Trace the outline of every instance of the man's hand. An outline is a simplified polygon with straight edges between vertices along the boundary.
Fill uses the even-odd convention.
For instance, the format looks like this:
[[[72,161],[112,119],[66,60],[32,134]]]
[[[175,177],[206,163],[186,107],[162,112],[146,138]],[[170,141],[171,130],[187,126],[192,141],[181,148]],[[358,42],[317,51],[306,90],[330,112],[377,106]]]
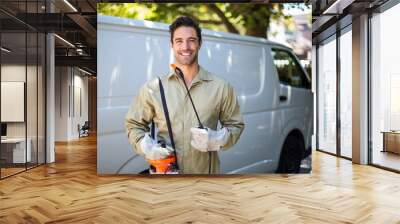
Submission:
[[[146,133],[143,139],[141,140],[140,145],[141,148],[143,153],[145,154],[145,158],[151,160],[158,160],[163,159],[169,156],[173,151],[172,147],[166,146],[165,148],[160,146],[162,145],[158,143],[154,140]]]
[[[207,152],[208,150],[209,134],[207,130],[207,129],[196,128],[192,128],[190,129],[191,133],[191,145],[198,150],[203,152]]]
[[[225,145],[228,140],[229,134],[228,130],[225,128],[223,128],[217,131],[208,128],[204,129],[198,128],[191,128],[192,137],[191,140],[191,145],[198,150],[203,152],[212,151],[219,151],[222,146]]]
[[[210,129],[208,129],[209,135],[209,141],[208,143],[209,151],[219,151],[221,147],[227,143],[229,135],[227,128],[223,128],[217,131]]]

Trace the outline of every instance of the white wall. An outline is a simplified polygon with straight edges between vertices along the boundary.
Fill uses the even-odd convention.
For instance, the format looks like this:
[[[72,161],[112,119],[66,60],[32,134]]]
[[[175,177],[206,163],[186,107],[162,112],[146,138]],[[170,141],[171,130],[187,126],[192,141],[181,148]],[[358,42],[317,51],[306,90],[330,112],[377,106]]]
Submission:
[[[74,106],[72,109],[72,115],[73,119],[71,121],[71,134],[74,138],[78,138],[79,133],[78,132],[78,124],[83,125],[85,121],[88,121],[88,77],[86,76],[82,76],[83,72],[82,74],[79,70],[74,69],[74,80],[73,84],[74,88],[73,87],[74,91],[72,98],[74,99]]]
[[[67,126],[69,114],[68,107],[69,109],[69,104],[68,99],[69,101],[68,91],[70,80],[68,73],[68,67],[56,67],[55,70],[55,141],[68,141],[68,124]]]
[[[75,68],[69,67],[56,67],[55,100],[55,120],[56,126],[55,137],[55,141],[67,141],[79,138],[78,137],[78,124],[83,125],[84,122],[88,120],[88,78],[81,72]],[[80,114],[79,106],[81,106],[81,112]]]

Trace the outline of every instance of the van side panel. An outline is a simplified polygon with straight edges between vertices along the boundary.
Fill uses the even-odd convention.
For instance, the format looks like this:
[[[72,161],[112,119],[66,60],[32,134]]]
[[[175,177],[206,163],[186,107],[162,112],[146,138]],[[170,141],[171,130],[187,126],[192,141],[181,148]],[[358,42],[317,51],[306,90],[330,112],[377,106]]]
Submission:
[[[237,144],[232,148],[227,151],[220,153],[221,165],[222,172],[238,173],[269,172],[274,172],[276,168],[280,151],[278,138],[280,134],[276,131],[281,129],[282,126],[281,121],[278,117],[279,112],[275,110],[277,103],[279,82],[274,75],[272,68],[273,68],[269,45],[265,44],[258,44],[245,42],[211,38],[206,37],[199,58],[200,64],[218,76],[223,78],[229,82],[234,88],[240,103],[245,123],[245,130]]]
[[[129,28],[122,26],[118,26],[99,23],[98,28],[98,173],[102,173],[106,174],[115,173],[125,161],[135,155],[125,133],[124,124],[124,118],[133,99],[137,94],[141,86],[147,81],[158,75],[166,74],[169,69],[169,63],[171,56],[169,53],[169,34],[165,32],[149,30],[144,31],[142,28]],[[136,173],[148,167],[148,165],[142,157],[134,158],[120,173]]]
[[[279,95],[283,95],[287,96],[287,100],[278,103],[277,108],[279,111],[281,119],[283,126],[281,130],[281,136],[280,134],[282,145],[291,131],[295,130],[299,130],[302,134],[304,139],[305,149],[309,148],[311,143],[313,107],[313,98],[312,94],[311,89],[305,88],[301,88],[288,85],[284,84],[279,84]],[[275,65],[273,69],[274,76],[276,76],[279,82],[278,74]]]

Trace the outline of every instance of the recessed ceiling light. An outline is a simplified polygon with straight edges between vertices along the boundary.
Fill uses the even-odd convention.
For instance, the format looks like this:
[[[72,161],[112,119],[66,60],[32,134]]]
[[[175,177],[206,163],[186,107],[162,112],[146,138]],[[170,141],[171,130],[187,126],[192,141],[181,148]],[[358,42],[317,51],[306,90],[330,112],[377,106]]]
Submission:
[[[322,14],[342,14],[344,9],[353,3],[356,0],[337,0],[333,2],[328,8],[324,10]]]
[[[64,0],[64,1],[73,11],[78,12],[78,10],[69,2],[67,1],[69,0]]]
[[[75,48],[75,45],[74,45],[65,39],[60,36],[56,34],[53,35],[65,43],[73,48]]]
[[[10,53],[12,51],[4,47],[1,47],[1,51],[3,51],[7,53]]]
[[[84,73],[90,76],[93,75],[87,71],[82,69],[78,67],[78,71],[79,70]]]

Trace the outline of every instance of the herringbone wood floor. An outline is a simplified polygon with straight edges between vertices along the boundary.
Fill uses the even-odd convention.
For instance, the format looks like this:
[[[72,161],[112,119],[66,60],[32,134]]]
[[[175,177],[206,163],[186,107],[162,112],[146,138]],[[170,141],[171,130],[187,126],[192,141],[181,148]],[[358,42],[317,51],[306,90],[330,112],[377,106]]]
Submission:
[[[56,144],[56,163],[40,167],[4,180],[0,181],[0,223],[178,223],[374,223],[400,223],[400,175],[368,166],[351,165],[351,162],[318,152],[313,152],[313,173],[298,175],[241,175],[222,177],[166,177],[160,178],[129,176],[96,176],[96,139],[92,137],[67,144]]]

